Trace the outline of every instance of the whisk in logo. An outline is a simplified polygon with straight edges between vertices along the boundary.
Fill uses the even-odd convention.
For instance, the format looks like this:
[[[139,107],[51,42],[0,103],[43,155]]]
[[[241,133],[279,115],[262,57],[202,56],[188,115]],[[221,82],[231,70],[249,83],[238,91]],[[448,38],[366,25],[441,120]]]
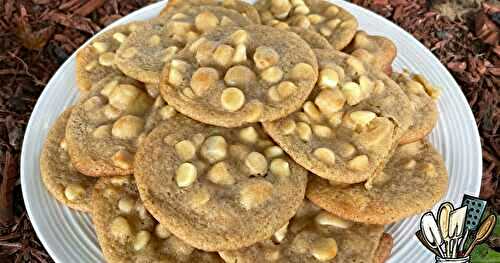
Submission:
[[[494,214],[483,218],[487,202],[476,197],[464,195],[461,206],[456,208],[449,202],[442,203],[436,216],[431,212],[424,213],[420,221],[420,230],[416,231],[416,236],[425,247],[436,255],[436,262],[459,263],[463,263],[470,262],[470,255],[476,246],[485,241],[493,231],[496,223],[496,218]]]

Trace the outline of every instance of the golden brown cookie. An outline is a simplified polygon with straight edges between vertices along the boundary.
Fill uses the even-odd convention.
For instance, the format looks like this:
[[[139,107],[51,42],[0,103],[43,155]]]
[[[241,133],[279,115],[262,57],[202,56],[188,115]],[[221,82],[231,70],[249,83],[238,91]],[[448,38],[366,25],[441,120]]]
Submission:
[[[292,262],[297,263],[301,262],[356,263],[372,263],[377,256],[376,251],[383,233],[383,226],[359,224],[343,220],[317,207],[306,201],[296,215],[270,238],[248,247],[237,250],[218,252],[227,263],[280,262],[278,263]]]
[[[300,28],[298,27],[293,27],[289,28],[289,30],[295,33],[301,37],[301,38],[307,42],[312,49],[333,49],[332,45],[328,42],[328,40],[318,33],[312,30]]]
[[[94,223],[98,239],[105,258],[108,263],[123,262],[163,262],[167,263],[182,262],[195,262],[214,263],[223,262],[221,258],[215,253],[201,251],[194,248],[173,235],[163,226],[158,223],[146,210],[140,198],[135,182],[131,176],[100,178],[97,183],[93,193],[92,212],[92,219]]]
[[[75,167],[81,172],[90,176],[103,176],[132,174],[134,157],[137,146],[146,135],[160,120],[169,118],[176,112],[159,97],[155,100],[146,93],[142,84],[125,76],[115,75],[108,77],[97,83],[87,96],[74,108],[68,121],[66,132],[66,139],[69,153]]]
[[[126,75],[142,82],[149,83],[158,84],[161,71],[166,61],[172,58],[174,54],[185,46],[185,42],[176,40],[172,37],[172,33],[167,27],[168,20],[161,18],[156,18],[143,24],[124,41],[116,52],[115,61],[116,66]]]
[[[154,129],[139,148],[136,158],[134,174],[136,178],[141,197],[149,211],[171,232],[194,247],[208,251],[215,251],[242,248],[269,237],[293,216],[303,200],[307,180],[306,171],[287,156],[269,139],[258,125],[229,129],[203,124],[178,114],[169,122]]]
[[[388,162],[382,172],[375,176],[369,184],[343,185],[334,185],[325,180],[318,177],[311,177],[306,196],[315,204],[340,217],[358,222],[372,224],[388,224],[430,209],[447,192],[448,182],[448,176],[444,162],[440,154],[425,140],[398,146],[393,156]]]
[[[102,33],[88,44],[78,51],[76,57],[76,81],[81,91],[89,91],[93,85],[111,74],[118,74],[119,72],[115,65],[115,53],[118,49],[123,41],[127,38],[129,34],[136,30],[143,22],[133,22],[128,24],[114,27]]]
[[[411,124],[413,111],[407,97],[395,82],[379,71],[351,56],[334,50],[315,50],[317,55],[320,67],[319,81],[301,110],[277,121],[263,123],[265,130],[295,161],[313,173],[326,179],[341,183],[358,183],[367,180],[384,161],[389,158],[391,152]]]
[[[60,202],[74,209],[87,212],[90,211],[91,197],[92,190],[97,179],[83,175],[76,170],[72,165],[67,150],[67,144],[65,140],[65,131],[67,122],[71,113],[71,107],[61,114],[53,125],[48,134],[44,144],[40,158],[40,169],[43,182],[49,192]]]
[[[317,78],[317,62],[314,54],[305,41],[293,33],[259,25],[244,27],[219,27],[192,43],[170,61],[164,68],[160,85],[161,94],[166,101],[180,112],[200,122],[225,127],[238,127],[248,123],[274,120],[285,116],[299,108],[311,91]]]
[[[239,0],[170,0],[162,11],[161,10],[160,16],[165,16],[174,11],[180,9],[187,7],[192,7],[205,5],[214,6],[218,6],[234,10],[236,11],[250,20],[255,24],[260,24],[260,17],[256,9],[250,4],[246,2]]]
[[[414,117],[414,122],[400,140],[400,144],[404,144],[420,140],[429,134],[436,125],[439,115],[436,101],[439,95],[439,90],[427,81],[424,76],[410,73],[404,70],[402,73],[394,73],[392,77],[400,86],[410,100],[410,102],[415,111]]]
[[[346,47],[344,51],[358,58],[368,64],[370,64],[390,76],[392,72],[392,64],[397,54],[397,49],[394,43],[389,39],[385,37],[376,35],[370,35],[363,31],[358,31],[348,47]]]
[[[386,233],[384,233],[381,239],[375,254],[375,257],[373,261],[375,263],[383,263],[387,261],[391,254],[391,252],[393,245],[393,239],[391,235]]]
[[[356,32],[358,25],[356,18],[344,9],[328,1],[322,0],[258,0],[255,4],[255,6],[261,16],[261,20],[263,24],[268,25],[282,29],[286,29],[289,27],[298,27],[313,30],[324,36],[331,44],[335,49],[340,50],[344,48],[350,43]]]

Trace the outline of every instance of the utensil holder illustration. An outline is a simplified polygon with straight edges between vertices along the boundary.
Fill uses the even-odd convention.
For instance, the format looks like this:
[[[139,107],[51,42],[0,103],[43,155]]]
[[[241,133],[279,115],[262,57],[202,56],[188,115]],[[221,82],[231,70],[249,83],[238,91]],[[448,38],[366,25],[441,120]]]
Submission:
[[[436,263],[470,263],[470,256],[465,257],[461,258],[442,258],[438,256],[436,256]]]

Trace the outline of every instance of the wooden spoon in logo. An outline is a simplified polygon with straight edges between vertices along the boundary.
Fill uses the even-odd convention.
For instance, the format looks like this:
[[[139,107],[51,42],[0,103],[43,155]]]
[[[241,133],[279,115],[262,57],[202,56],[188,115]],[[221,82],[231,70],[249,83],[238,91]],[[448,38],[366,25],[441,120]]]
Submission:
[[[496,224],[496,218],[493,214],[487,217],[487,218],[481,225],[475,238],[464,255],[464,257],[466,257],[470,255],[475,246],[483,242],[490,235],[494,228]]]
[[[438,217],[441,234],[445,243],[445,253],[447,257],[450,257],[451,255],[450,237],[449,234],[449,224],[450,214],[453,210],[454,208],[452,204],[448,202],[446,202],[441,205],[439,209]]]

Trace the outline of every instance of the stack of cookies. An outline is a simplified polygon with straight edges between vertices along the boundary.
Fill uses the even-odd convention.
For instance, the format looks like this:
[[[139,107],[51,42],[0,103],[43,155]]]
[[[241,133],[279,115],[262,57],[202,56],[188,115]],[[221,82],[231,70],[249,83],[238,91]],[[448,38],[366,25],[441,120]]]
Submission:
[[[359,31],[356,19],[344,9],[324,0],[259,0],[253,5],[237,0],[171,0],[156,18],[115,27],[101,34],[78,52],[76,74],[81,97],[77,104],[65,111],[51,128],[41,155],[42,178],[49,192],[59,201],[74,209],[91,213],[103,254],[109,262],[384,262],[390,254],[393,238],[384,232],[384,226],[431,208],[447,190],[447,174],[442,158],[425,138],[436,124],[438,90],[422,76],[408,72],[392,72],[391,64],[396,55],[396,48],[389,39]]]

